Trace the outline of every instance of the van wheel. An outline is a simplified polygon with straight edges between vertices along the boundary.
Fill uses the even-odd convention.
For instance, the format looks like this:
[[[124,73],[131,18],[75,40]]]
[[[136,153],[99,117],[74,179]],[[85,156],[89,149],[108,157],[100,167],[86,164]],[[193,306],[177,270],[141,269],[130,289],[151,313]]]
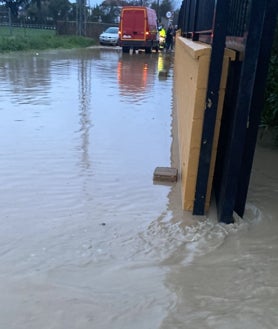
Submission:
[[[145,53],[151,53],[152,52],[152,48],[150,47],[146,47],[145,49]]]
[[[131,48],[128,47],[122,47],[122,52],[125,53],[129,53],[129,49]]]

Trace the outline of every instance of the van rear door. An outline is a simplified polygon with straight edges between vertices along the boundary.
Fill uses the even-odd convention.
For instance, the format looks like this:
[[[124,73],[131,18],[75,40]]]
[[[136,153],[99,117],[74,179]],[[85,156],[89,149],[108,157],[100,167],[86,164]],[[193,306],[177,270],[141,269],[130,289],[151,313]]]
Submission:
[[[139,40],[145,40],[146,20],[146,12],[144,8],[141,9],[137,8],[136,9],[130,8],[124,8],[122,14],[122,18],[121,22],[122,26],[121,28],[122,34],[122,39]]]

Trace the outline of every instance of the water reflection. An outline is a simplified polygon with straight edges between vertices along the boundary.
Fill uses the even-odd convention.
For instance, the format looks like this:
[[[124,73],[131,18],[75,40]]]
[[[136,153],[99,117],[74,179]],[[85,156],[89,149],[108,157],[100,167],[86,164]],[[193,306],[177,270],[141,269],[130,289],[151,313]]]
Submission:
[[[237,312],[245,294],[234,293],[239,290],[251,295],[255,304],[247,302],[244,311],[251,307],[260,315],[260,304],[274,324],[277,303],[276,283],[277,248],[274,243],[278,225],[266,228],[264,234],[250,225],[242,226],[242,238],[237,235],[239,228],[235,226],[227,228],[207,219],[197,225],[181,211],[179,185],[167,186],[153,184],[152,177],[155,166],[178,166],[176,118],[173,111],[172,82],[172,61],[162,54],[124,56],[117,50],[86,49],[80,50],[43,52],[38,54],[17,54],[0,56],[0,157],[1,186],[0,229],[0,326],[8,329],[35,328],[70,328],[87,329],[94,326],[99,329],[178,328],[189,322],[192,328],[213,328],[226,326],[220,321],[230,308]],[[262,200],[274,200],[277,193],[277,181],[270,183],[270,177],[262,187],[250,195],[252,203],[261,205]],[[236,269],[227,287],[223,277]],[[248,240],[246,231],[255,231],[254,240]],[[161,79],[158,72],[167,69],[167,79]],[[220,295],[224,292],[233,297],[230,302]],[[252,293],[252,287],[258,284],[262,287]],[[232,315],[227,326],[233,328]],[[221,274],[215,277],[215,265]],[[262,286],[262,278],[267,278],[266,286]],[[266,192],[270,185],[272,199]],[[253,272],[252,284],[247,285]],[[28,98],[28,104],[20,102]]]
[[[9,89],[5,85],[1,90],[2,97],[8,97],[8,95],[12,95],[11,100],[14,104],[30,104],[37,105],[42,104],[46,105],[48,103],[48,99],[50,82],[50,73],[51,75],[48,59],[39,57],[38,54],[29,53],[22,55],[19,61],[13,54],[10,60],[2,62],[0,73],[0,81],[10,81],[13,83],[9,85]],[[35,92],[40,97],[32,97]]]
[[[173,58],[172,54],[164,53],[160,53],[158,58],[158,62],[157,67],[158,65],[158,71],[159,79],[162,80],[167,79],[169,72],[170,71],[173,64]]]
[[[90,169],[90,156],[89,151],[91,120],[91,110],[92,76],[92,60],[80,59],[80,61],[78,64],[78,83],[79,89],[78,93],[79,97],[80,124],[80,128],[81,148],[82,152],[81,159],[81,166],[85,169]]]
[[[0,125],[1,149],[7,160],[0,165],[5,177],[3,184],[7,190],[6,197],[8,203],[12,205],[12,200],[14,181],[10,181],[8,177],[16,177],[19,210],[23,206],[35,216],[40,214],[38,204],[45,210],[45,216],[49,215],[48,209],[50,204],[57,214],[67,208],[71,202],[75,210],[74,199],[81,208],[80,198],[90,202],[100,214],[104,207],[109,207],[109,212],[121,213],[123,217],[127,208],[138,216],[141,212],[149,215],[161,210],[153,205],[162,205],[169,189],[152,186],[152,172],[157,165],[168,165],[170,160],[168,151],[171,139],[169,118],[171,110],[171,81],[159,83],[157,72],[157,56],[124,56],[118,51],[101,51],[98,49],[59,51],[42,52],[38,54],[29,53],[6,55],[0,57],[1,77],[0,84],[1,88],[0,103],[2,119]],[[135,75],[129,75],[129,83],[125,71],[133,67],[139,69]],[[90,191],[87,195],[79,194],[79,190],[85,183]],[[28,204],[23,202],[31,198],[36,206],[31,210]],[[144,210],[140,210],[134,202],[139,199]],[[159,193],[160,197],[153,200],[153,193]],[[27,189],[25,184],[28,180],[33,183]],[[46,192],[46,196],[45,203],[40,200]],[[92,207],[83,210],[90,213]],[[85,169],[81,175],[78,169]],[[29,100],[28,105],[21,100]],[[67,187],[72,185],[72,191]]]
[[[131,98],[134,101],[139,102],[143,99],[146,92],[151,93],[152,86],[154,82],[157,68],[156,65],[156,60],[151,59],[151,56],[157,56],[155,55],[147,55],[139,54],[135,55],[123,54],[122,58],[119,58],[117,71],[117,75],[120,91],[120,95],[122,96]]]

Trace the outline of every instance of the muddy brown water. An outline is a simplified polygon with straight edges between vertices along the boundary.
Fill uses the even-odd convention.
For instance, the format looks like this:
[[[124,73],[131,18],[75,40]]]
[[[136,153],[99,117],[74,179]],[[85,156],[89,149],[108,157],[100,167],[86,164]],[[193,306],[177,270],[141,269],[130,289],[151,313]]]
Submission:
[[[179,183],[175,185],[153,184],[152,177],[155,167],[177,165],[176,131],[173,112],[173,74],[172,59],[167,55],[123,54],[119,51],[109,48],[0,55],[0,167],[1,177],[0,194],[0,328],[19,329],[107,329],[244,328],[278,328],[278,200],[277,149],[261,147],[257,148],[244,220],[238,219],[234,225],[218,224],[213,207],[207,217],[199,220],[180,210]]]

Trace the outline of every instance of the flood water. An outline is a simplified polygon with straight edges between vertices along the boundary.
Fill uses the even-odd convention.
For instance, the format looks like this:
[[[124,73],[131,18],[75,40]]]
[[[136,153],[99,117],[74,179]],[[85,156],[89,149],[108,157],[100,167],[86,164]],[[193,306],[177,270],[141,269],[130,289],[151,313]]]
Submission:
[[[197,219],[181,210],[179,183],[172,185],[154,184],[152,179],[155,166],[177,166],[178,160],[175,115],[173,105],[173,65],[171,56],[159,54],[124,54],[111,48],[0,55],[0,167],[1,177],[0,194],[0,328],[7,329],[165,329],[186,328],[273,329],[278,327],[278,154],[277,149],[257,147],[244,221],[238,218],[233,225],[218,224],[213,208],[206,218]],[[167,69],[167,77],[159,71]]]

